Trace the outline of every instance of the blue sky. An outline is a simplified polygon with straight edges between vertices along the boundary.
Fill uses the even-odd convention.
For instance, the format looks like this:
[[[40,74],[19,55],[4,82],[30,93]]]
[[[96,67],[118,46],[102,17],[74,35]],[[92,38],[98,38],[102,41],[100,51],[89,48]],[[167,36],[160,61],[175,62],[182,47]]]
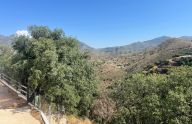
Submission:
[[[27,29],[27,26],[36,24],[37,25],[46,25],[52,28],[62,28],[66,34],[75,37],[80,40],[93,47],[98,48],[112,46],[116,46],[125,45],[133,42],[146,40],[154,38],[160,36],[164,35],[176,37],[186,35],[192,35],[192,0],[0,0],[0,34],[9,35],[14,33],[19,30]]]

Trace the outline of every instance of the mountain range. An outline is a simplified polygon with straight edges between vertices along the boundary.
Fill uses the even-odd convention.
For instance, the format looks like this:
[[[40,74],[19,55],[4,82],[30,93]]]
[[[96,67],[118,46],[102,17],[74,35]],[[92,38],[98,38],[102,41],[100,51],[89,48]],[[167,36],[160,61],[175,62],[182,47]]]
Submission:
[[[101,55],[99,54],[110,55],[120,55],[132,53],[137,53],[142,52],[149,49],[154,48],[161,44],[162,43],[167,41],[173,38],[173,37],[166,36],[162,36],[153,39],[141,42],[136,42],[128,45],[122,46],[110,47],[97,49],[93,48],[86,44],[82,42],[79,42],[79,46],[81,50],[86,51],[84,50],[94,53]],[[0,35],[0,44],[5,45],[10,45],[12,42],[13,35],[9,36]],[[181,36],[183,37],[179,37],[179,39],[190,41],[192,40],[192,36]]]
[[[101,55],[114,55],[112,56],[120,55],[124,55],[133,53],[137,53],[149,50],[150,49],[157,47],[161,44],[165,42],[169,41],[176,38],[172,37],[166,36],[160,36],[162,37],[158,37],[153,39],[140,42],[136,42],[128,45],[121,46],[109,47],[96,49],[89,46],[81,42],[80,43],[80,48],[84,49],[82,50],[87,50],[95,53]],[[177,38],[178,39],[183,40],[191,42],[192,40],[192,36],[182,36]]]
[[[0,44],[3,45],[10,45],[12,42],[12,37],[14,36],[8,36],[0,35]]]
[[[111,47],[106,48],[98,49],[100,52],[105,53],[112,55],[126,54],[131,53],[135,53],[144,51],[145,49],[149,49],[157,46],[163,42],[164,42],[169,39],[171,39],[171,37],[165,36],[161,36],[163,37],[154,38],[154,39],[141,42],[137,42],[127,45],[123,46]]]

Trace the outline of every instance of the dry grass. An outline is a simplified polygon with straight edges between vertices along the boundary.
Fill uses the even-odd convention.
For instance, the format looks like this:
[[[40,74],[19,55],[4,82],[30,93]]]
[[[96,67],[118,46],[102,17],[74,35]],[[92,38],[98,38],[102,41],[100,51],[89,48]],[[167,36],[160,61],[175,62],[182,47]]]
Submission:
[[[87,119],[83,119],[72,115],[70,116],[65,117],[67,116],[58,117],[54,115],[55,116],[52,115],[50,119],[50,123],[53,124],[93,124],[90,120],[86,118]]]
[[[50,124],[67,124],[66,121],[66,116],[59,116],[53,115],[51,116],[49,122],[50,120]]]
[[[70,116],[68,116],[67,119],[67,124],[93,124],[90,120],[86,118],[87,119],[81,119],[72,115]]]
[[[31,114],[35,119],[40,120],[38,121],[42,124],[44,123],[40,114],[36,109],[32,107],[31,110]]]

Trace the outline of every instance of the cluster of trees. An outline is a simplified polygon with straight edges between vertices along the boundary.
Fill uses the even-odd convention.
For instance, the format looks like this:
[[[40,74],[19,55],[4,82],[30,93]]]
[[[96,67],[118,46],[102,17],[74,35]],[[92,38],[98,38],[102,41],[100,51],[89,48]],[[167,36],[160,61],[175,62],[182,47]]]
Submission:
[[[185,65],[192,66],[192,57],[184,57],[182,58],[177,62],[181,65]]]
[[[58,110],[62,109],[68,114],[72,114],[89,116],[90,110],[92,106],[92,103],[95,98],[97,94],[97,83],[95,79],[94,67],[93,63],[89,62],[87,54],[79,51],[78,45],[78,41],[74,38],[65,36],[64,32],[59,29],[51,30],[45,26],[29,26],[29,32],[31,36],[15,36],[13,44],[12,55],[6,58],[7,54],[6,55],[2,53],[3,56],[5,61],[9,61],[9,69],[5,68],[3,70],[11,75],[20,82],[21,82],[28,87],[28,101],[32,102],[35,95],[40,95],[44,97],[48,102],[55,104]]]
[[[116,84],[112,91],[112,97],[116,102],[116,106],[117,108],[112,120],[111,123],[116,124],[188,124],[192,123],[192,67],[186,66],[182,67],[171,68],[170,71],[169,75],[159,74],[148,74],[148,75],[140,73],[134,74],[125,78],[124,80]]]

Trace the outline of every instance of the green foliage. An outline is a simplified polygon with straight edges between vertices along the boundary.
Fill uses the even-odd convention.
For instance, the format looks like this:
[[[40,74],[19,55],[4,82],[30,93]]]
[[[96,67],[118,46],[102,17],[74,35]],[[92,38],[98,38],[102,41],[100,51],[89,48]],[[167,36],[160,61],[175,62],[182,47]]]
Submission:
[[[116,100],[117,110],[116,114],[114,115],[112,123],[118,124],[123,123],[128,124],[126,123],[135,124],[161,124],[159,123],[166,124],[187,124],[192,123],[192,112],[191,114],[192,106],[191,100],[192,98],[192,67],[185,66],[187,67],[182,67],[174,68],[170,70],[170,75],[152,74],[147,75],[143,74],[135,74],[125,79],[120,83],[115,86],[112,93],[112,97]]]
[[[87,60],[87,56],[85,53],[81,53],[78,48],[78,43],[76,39],[70,37],[66,37],[63,32],[63,31],[59,29],[51,30],[47,27],[43,26],[31,26],[29,28],[32,38],[29,38],[22,36],[15,38],[15,43],[14,41],[13,47],[16,51],[16,55],[15,53],[12,60],[12,68],[14,68],[16,75],[19,79],[22,82],[30,88],[30,94],[33,98],[33,94],[45,96],[46,100],[52,103],[55,103],[59,110],[61,106],[69,114],[76,114],[89,116],[89,114],[93,100],[95,99],[96,89],[96,83],[93,64]]]
[[[11,60],[11,64],[10,68],[12,69],[12,77],[19,81],[20,82],[21,82],[25,85],[27,86],[28,78],[30,71],[30,66],[29,61],[30,63],[29,58],[30,58],[28,54],[28,46],[30,42],[30,39],[28,37],[22,36],[18,36],[20,37],[15,37],[14,40],[13,44],[13,48],[16,52],[17,53],[13,55]]]
[[[181,58],[178,63],[180,65],[185,65],[192,66],[192,57],[183,57],[185,58]]]
[[[11,72],[10,67],[12,56],[13,54],[13,50],[8,46],[0,46],[0,71],[3,71],[5,73]]]
[[[38,39],[43,37],[44,38],[50,38],[51,34],[51,30],[46,26],[39,26],[33,25],[35,26],[30,26],[28,29],[31,35],[34,39]]]
[[[64,37],[64,33],[63,30],[59,29],[55,29],[51,34],[51,36],[53,39],[54,40],[58,40]]]
[[[17,52],[21,54],[22,56],[22,54],[25,55],[27,51],[27,47],[29,42],[29,38],[24,36],[19,36],[21,37],[15,37],[14,40],[16,42],[13,43],[13,47],[16,51],[17,49]]]

